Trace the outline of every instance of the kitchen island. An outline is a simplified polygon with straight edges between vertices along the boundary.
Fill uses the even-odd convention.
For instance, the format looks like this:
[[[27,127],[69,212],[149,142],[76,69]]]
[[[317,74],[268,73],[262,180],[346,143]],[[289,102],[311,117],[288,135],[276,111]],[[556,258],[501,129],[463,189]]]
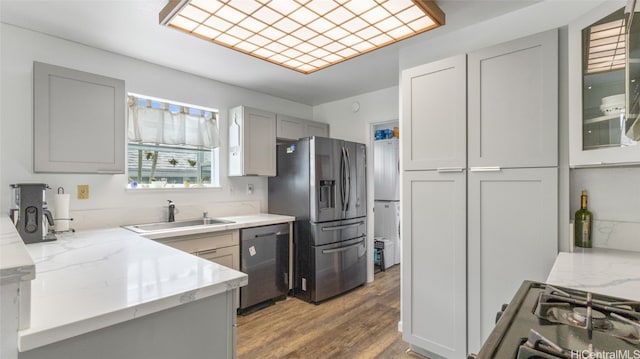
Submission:
[[[574,252],[560,252],[547,279],[548,284],[566,287],[622,298],[640,301],[640,252],[628,251],[600,248],[585,249],[581,248],[575,248]]]
[[[60,234],[57,241],[26,245],[36,269],[36,277],[31,283],[30,324],[18,332],[18,358],[66,358],[231,358],[235,356],[235,317],[234,295],[239,287],[247,284],[247,275],[212,262],[184,253],[121,228]]]

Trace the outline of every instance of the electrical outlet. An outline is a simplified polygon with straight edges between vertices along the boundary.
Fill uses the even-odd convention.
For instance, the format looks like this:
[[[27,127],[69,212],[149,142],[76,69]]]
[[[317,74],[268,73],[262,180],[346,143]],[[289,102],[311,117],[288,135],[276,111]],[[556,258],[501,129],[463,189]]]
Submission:
[[[84,199],[89,199],[89,186],[87,185],[78,185],[77,188],[77,199],[81,200]]]
[[[254,190],[254,185],[252,184],[247,184],[247,188],[246,191],[248,195],[249,195],[253,194]]]

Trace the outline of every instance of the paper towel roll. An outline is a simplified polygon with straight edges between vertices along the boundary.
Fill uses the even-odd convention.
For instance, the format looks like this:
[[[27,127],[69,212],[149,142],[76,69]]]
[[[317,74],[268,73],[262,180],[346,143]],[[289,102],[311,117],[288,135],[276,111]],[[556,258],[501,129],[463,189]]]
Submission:
[[[64,231],[69,230],[69,225],[70,217],[69,212],[70,194],[55,194],[55,203],[53,217],[54,217],[55,231]]]

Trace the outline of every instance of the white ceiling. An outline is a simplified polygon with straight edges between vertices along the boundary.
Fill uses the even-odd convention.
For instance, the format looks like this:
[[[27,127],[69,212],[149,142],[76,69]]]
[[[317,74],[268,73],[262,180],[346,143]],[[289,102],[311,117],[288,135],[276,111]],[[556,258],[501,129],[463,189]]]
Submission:
[[[437,3],[446,14],[446,25],[433,31],[425,33],[308,75],[302,74],[200,39],[160,25],[158,14],[168,0],[0,0],[0,18],[2,22],[34,30],[80,43],[242,87],[309,105],[316,105],[393,86],[398,84],[398,52],[402,47],[411,46],[436,36],[519,9],[537,2],[526,0],[438,0]]]

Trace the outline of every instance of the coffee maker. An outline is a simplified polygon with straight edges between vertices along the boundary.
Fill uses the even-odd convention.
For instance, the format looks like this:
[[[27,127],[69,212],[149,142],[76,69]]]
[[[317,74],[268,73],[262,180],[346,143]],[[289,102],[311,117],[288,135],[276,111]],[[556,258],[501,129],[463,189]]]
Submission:
[[[31,183],[11,184],[13,191],[13,196],[10,211],[10,216],[21,237],[26,244],[43,242],[56,240],[56,236],[48,228],[53,228],[54,222],[51,212],[47,209],[47,203],[45,199],[45,193],[46,189],[51,188],[47,184]]]

